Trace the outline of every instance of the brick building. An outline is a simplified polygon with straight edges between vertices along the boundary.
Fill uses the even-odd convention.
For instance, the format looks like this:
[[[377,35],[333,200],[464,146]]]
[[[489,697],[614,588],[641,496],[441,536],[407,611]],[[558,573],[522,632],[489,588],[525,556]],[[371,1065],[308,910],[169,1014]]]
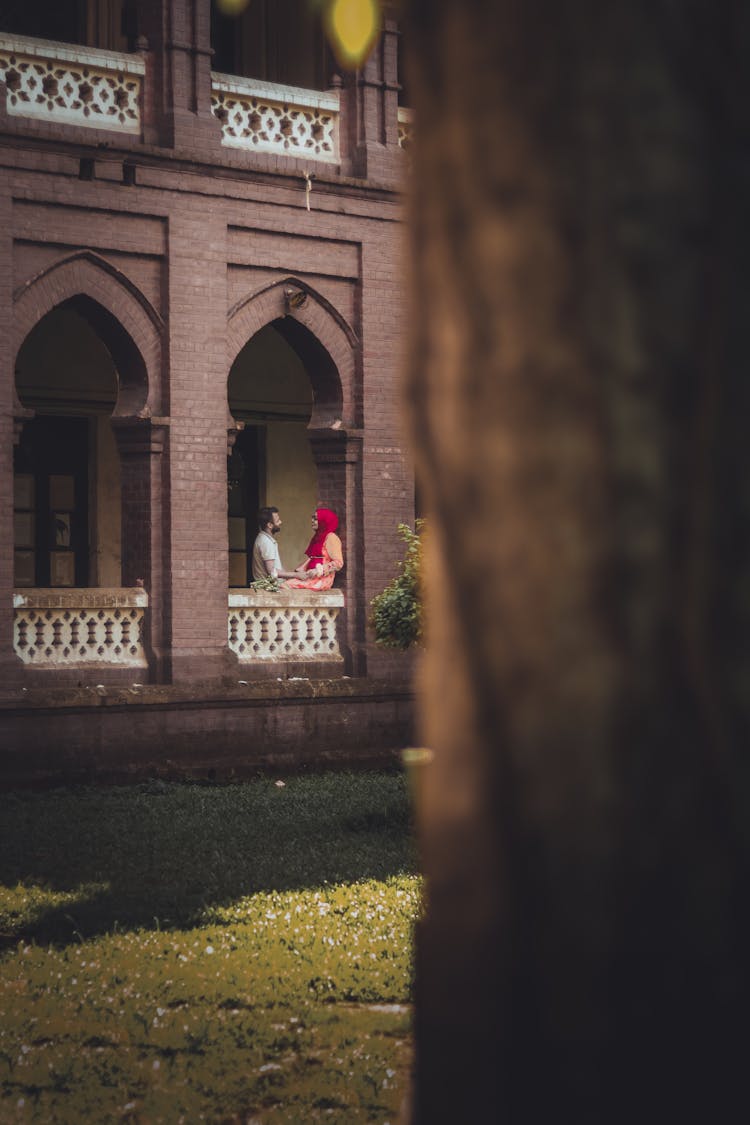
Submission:
[[[253,0],[241,18],[229,21],[209,0],[70,0],[33,4],[11,0],[0,13],[0,312],[2,322],[0,440],[0,742],[9,777],[111,776],[137,770],[246,770],[319,756],[367,757],[406,738],[410,705],[408,663],[375,647],[366,627],[369,601],[392,576],[399,553],[395,524],[413,519],[413,482],[400,428],[396,379],[404,331],[399,192],[409,134],[408,111],[399,106],[397,26],[387,17],[378,44],[361,72],[341,76],[307,0]],[[329,594],[248,594],[248,558],[259,504],[277,504],[285,520],[280,545],[285,566],[299,564],[316,502],[337,509],[347,565]]]

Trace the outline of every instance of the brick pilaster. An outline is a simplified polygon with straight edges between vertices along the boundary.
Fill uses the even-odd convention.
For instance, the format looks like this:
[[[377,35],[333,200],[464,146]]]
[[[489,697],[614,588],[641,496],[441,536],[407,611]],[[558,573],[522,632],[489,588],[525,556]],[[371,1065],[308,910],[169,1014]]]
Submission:
[[[220,126],[211,113],[211,77],[210,0],[139,0],[138,24],[147,64],[145,133],[147,140],[179,148],[190,148],[192,152],[208,156],[216,153],[220,145]]]
[[[398,147],[397,109],[398,99],[397,47],[398,29],[394,20],[386,19],[381,37],[361,70],[348,79],[342,92],[342,100],[349,160],[352,174],[358,177],[383,181],[397,180],[402,173],[401,153]]]
[[[202,199],[183,201],[170,219],[169,306],[169,342],[171,398],[170,457],[170,518],[172,598],[172,672],[175,682],[229,675],[237,663],[227,647],[228,542],[226,464],[227,451],[226,268],[226,224],[222,218],[208,216]]]
[[[404,547],[397,533],[397,525],[401,522],[414,525],[414,486],[404,427],[401,382],[401,351],[393,344],[404,339],[407,329],[407,313],[400,286],[402,263],[401,230],[393,227],[366,241],[362,245],[362,270],[366,283],[363,289],[362,306],[364,443],[362,469],[362,492],[364,499],[364,517],[362,543],[364,565],[363,614],[366,622],[371,601],[397,574]],[[398,679],[409,675],[409,657],[374,645],[369,633],[368,674]]]
[[[170,585],[164,563],[166,504],[164,494],[164,484],[168,426],[166,419],[138,418],[114,418],[112,422],[121,461],[122,525],[122,585],[130,587],[143,584],[149,595],[145,642],[152,681],[163,682],[170,678],[170,662],[165,638],[170,615]]]

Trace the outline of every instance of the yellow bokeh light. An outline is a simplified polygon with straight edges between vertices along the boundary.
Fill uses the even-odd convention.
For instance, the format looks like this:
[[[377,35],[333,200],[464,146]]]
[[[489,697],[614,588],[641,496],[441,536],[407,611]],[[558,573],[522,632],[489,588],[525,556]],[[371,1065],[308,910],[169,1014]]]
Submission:
[[[223,15],[232,16],[237,16],[241,14],[248,5],[249,0],[216,0],[218,9]]]
[[[367,56],[377,36],[380,20],[380,10],[377,0],[332,0],[329,6],[327,16],[329,37],[339,62],[343,67],[352,68],[360,66]]]

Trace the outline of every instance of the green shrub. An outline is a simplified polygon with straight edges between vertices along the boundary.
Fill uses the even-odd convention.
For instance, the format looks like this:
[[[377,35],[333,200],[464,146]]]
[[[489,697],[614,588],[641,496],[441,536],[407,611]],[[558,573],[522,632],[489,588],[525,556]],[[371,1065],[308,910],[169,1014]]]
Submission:
[[[370,621],[378,643],[384,646],[405,650],[420,642],[422,634],[421,578],[422,548],[421,535],[425,520],[417,520],[414,531],[406,524],[399,524],[398,531],[406,546],[405,555],[398,574],[386,588],[371,601],[372,612]]]

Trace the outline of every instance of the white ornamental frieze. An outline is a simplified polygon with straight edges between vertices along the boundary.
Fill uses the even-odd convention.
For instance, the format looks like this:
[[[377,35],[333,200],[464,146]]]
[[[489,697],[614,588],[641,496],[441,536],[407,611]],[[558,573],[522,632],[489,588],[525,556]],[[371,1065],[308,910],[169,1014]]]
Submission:
[[[141,131],[140,100],[145,65],[138,56],[80,48],[43,41],[0,36],[0,77],[7,87],[7,114],[51,122],[135,134]]]

